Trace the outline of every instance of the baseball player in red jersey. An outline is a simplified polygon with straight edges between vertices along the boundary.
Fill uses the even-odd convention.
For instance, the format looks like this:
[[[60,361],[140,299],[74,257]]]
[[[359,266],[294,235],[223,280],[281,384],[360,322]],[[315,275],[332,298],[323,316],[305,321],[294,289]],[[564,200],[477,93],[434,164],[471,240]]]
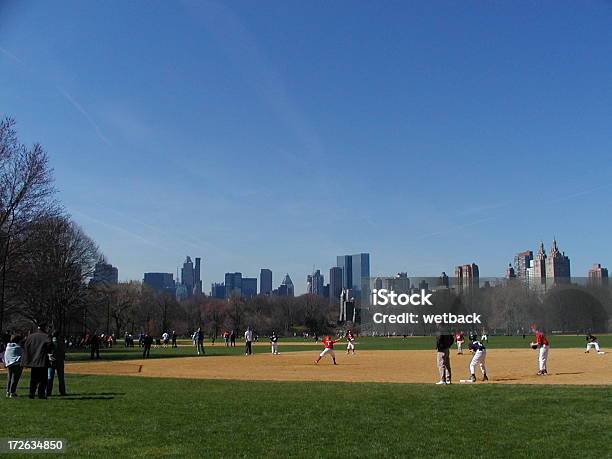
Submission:
[[[326,337],[321,341],[325,348],[324,349],[314,363],[318,364],[321,359],[327,354],[330,354],[333,360],[333,365],[337,365],[335,357],[335,353],[333,348],[334,344],[342,340],[342,337],[336,340],[332,340],[329,336],[324,336]]]
[[[461,330],[461,332],[457,332],[455,335],[455,340],[457,344],[457,353],[458,355],[462,355],[463,353],[462,349],[462,345],[464,342],[464,334]]]
[[[539,356],[538,360],[539,364],[539,368],[538,375],[547,375],[547,361],[549,350],[549,343],[544,333],[540,331],[536,331],[535,337],[535,341],[531,343],[532,347],[539,349]]]
[[[348,330],[346,334],[347,344],[347,356],[352,351],[353,354],[355,354],[355,338],[351,330]]]

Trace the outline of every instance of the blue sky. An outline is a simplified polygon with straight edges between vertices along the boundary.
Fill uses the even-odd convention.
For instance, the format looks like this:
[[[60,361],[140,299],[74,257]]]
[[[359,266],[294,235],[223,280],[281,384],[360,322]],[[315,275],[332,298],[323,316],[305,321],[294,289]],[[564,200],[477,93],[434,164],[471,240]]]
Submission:
[[[435,275],[472,260],[480,265],[482,275],[500,276],[515,253],[556,239],[572,260],[572,273],[582,277],[592,263],[612,264],[610,243],[612,174],[612,4],[608,2],[333,2],[271,1],[193,2],[149,1],[61,2],[0,0],[0,114],[15,117],[23,142],[41,142],[49,152],[63,203],[119,270],[121,279],[141,279],[144,271],[174,272],[187,254],[202,257],[205,288],[231,270],[254,276],[262,266],[273,269],[275,286],[288,271],[300,293],[313,266],[327,273],[339,254],[370,251],[373,274]]]

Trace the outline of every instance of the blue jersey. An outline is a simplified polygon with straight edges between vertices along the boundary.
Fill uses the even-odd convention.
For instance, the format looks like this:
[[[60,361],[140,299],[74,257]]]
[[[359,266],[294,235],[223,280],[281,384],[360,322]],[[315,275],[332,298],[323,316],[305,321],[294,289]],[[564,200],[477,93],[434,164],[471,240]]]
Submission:
[[[477,341],[473,341],[469,346],[469,349],[475,352],[478,351],[482,351],[486,350],[486,348],[480,341],[476,340]]]

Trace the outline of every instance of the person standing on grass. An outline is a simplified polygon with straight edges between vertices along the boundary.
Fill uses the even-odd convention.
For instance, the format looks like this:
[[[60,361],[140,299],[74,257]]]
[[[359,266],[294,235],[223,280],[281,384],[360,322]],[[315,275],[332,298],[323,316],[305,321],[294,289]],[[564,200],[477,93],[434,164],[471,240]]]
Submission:
[[[34,399],[37,392],[40,399],[46,399],[47,373],[47,369],[49,366],[49,355],[52,350],[52,343],[46,331],[46,325],[41,323],[38,327],[36,332],[30,334],[24,344],[24,351],[22,357],[22,366],[31,369],[29,398]]]
[[[7,388],[6,397],[17,397],[16,391],[22,372],[21,360],[23,353],[23,349],[19,346],[20,336],[14,335],[10,337],[9,343],[7,343],[4,351],[3,360],[8,373],[7,378]]]
[[[55,373],[57,373],[59,388],[59,392],[61,396],[65,396],[66,394],[64,374],[65,350],[65,344],[63,338],[61,338],[57,332],[53,334],[52,341],[53,348],[52,355],[51,365],[48,369],[46,395],[51,397],[52,393]]]
[[[451,384],[451,375],[450,352],[450,348],[455,340],[451,334],[441,332],[437,336],[436,342],[437,356],[437,366],[439,371],[440,379],[436,384],[440,385]]]
[[[229,347],[229,339],[230,335],[228,331],[226,329],[223,334],[224,344],[225,347]]]
[[[175,331],[173,329],[172,334],[172,338],[171,336],[172,342],[172,348],[177,348],[177,335]]]
[[[90,356],[93,361],[95,355],[95,359],[100,359],[100,338],[97,333],[98,332],[94,332],[91,336],[90,341]]]
[[[230,343],[231,347],[235,347],[236,345],[236,334],[235,330],[232,330],[230,334]]]
[[[203,347],[204,337],[204,333],[201,328],[200,326],[195,333],[194,336],[194,341],[196,345],[197,353],[197,355],[205,355],[204,346]]]
[[[143,339],[143,347],[144,349],[143,354],[143,358],[146,359],[150,357],[150,350],[153,343],[153,337],[146,333]]]
[[[245,342],[245,355],[250,355],[252,354],[252,350],[253,332],[250,328],[251,327],[247,327],[247,331],[246,329],[244,336]]]

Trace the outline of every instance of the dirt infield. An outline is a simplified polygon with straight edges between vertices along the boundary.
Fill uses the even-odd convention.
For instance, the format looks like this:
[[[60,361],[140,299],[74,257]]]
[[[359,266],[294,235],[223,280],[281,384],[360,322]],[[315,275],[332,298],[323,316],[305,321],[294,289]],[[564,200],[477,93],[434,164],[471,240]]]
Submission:
[[[292,352],[278,355],[260,354],[249,356],[226,356],[183,358],[76,363],[66,363],[67,373],[127,375],[133,376],[208,379],[291,381],[327,381],[413,383],[431,383],[437,381],[437,370],[435,366],[435,353],[428,351],[363,351],[349,357],[338,349],[337,354],[338,365],[334,366],[327,355],[317,366],[312,363],[318,352]],[[537,376],[537,355],[535,351],[520,349],[488,350],[487,362],[490,384],[552,384],[607,385],[612,384],[612,370],[611,355],[585,354],[580,349],[551,349],[548,366],[550,375],[545,377]],[[454,383],[469,376],[468,366],[471,358],[468,353],[461,356],[451,354],[451,362]]]

